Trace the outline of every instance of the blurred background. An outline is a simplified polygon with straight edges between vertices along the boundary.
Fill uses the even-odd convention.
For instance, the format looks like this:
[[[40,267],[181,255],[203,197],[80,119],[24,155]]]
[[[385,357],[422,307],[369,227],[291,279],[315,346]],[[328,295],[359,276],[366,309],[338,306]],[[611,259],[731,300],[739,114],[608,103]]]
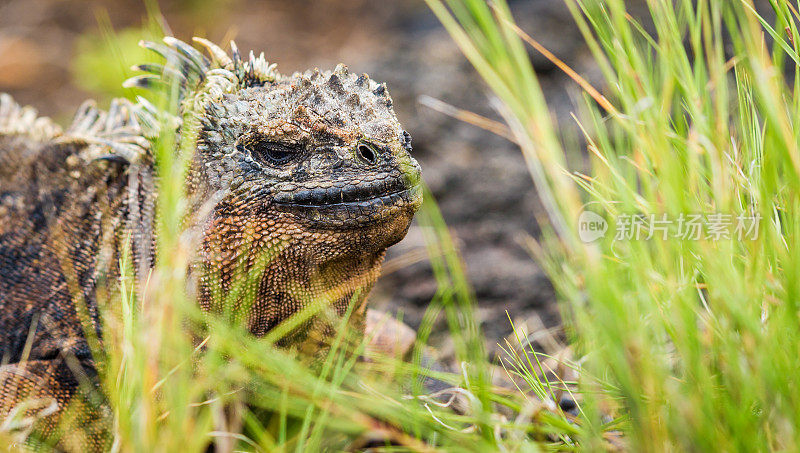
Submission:
[[[557,332],[560,323],[552,287],[522,244],[526,235],[537,235],[536,217],[540,209],[525,162],[515,145],[486,131],[451,118],[418,103],[423,94],[498,120],[486,88],[422,0],[269,0],[161,0],[157,5],[171,34],[186,41],[198,35],[223,44],[234,38],[242,51],[262,51],[284,74],[316,67],[331,68],[340,62],[388,84],[399,118],[413,137],[414,153],[461,250],[479,306],[477,313],[492,353],[511,329],[507,315],[537,338],[547,328]],[[20,103],[29,105],[65,124],[82,100],[92,97],[105,106],[111,97],[126,95],[118,82],[129,73],[129,66],[152,58],[135,45],[141,37],[147,36],[147,8],[143,0],[100,1],[0,0],[0,92],[8,92]],[[416,328],[436,289],[419,227],[413,226],[406,239],[389,251],[384,274],[370,297],[372,306],[400,314],[405,322]],[[522,0],[510,2],[521,27],[590,81],[598,76],[563,0]],[[569,124],[574,86],[557,68],[539,54],[530,53],[555,116]],[[452,351],[442,324],[430,340],[447,356]],[[116,38],[106,39],[112,30]]]

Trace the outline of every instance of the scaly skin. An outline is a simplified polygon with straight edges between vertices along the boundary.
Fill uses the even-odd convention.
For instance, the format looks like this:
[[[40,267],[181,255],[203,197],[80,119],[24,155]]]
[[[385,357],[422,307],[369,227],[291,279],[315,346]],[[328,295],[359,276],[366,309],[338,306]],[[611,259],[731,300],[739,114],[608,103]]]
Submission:
[[[259,337],[313,301],[327,301],[335,314],[343,314],[350,303],[355,303],[354,323],[363,325],[366,296],[379,274],[386,248],[403,238],[421,201],[418,164],[410,155],[410,137],[396,120],[386,88],[363,75],[350,74],[341,64],[336,70],[281,76],[260,57],[242,61],[234,45],[231,57],[209,42],[199,39],[213,57],[210,61],[184,43],[168,38],[167,45],[143,44],[167,57],[167,69],[142,66],[161,76],[135,78],[131,84],[145,86],[161,81],[181,83],[183,115],[194,115],[200,127],[186,185],[194,211],[210,213],[196,222],[202,234],[193,268],[198,277],[198,301],[205,310],[228,313]],[[107,416],[87,400],[92,394],[77,390],[79,381],[92,382],[96,367],[80,320],[91,326],[102,340],[95,290],[118,279],[116,264],[128,236],[138,276],[144,276],[155,261],[153,229],[157,187],[148,138],[158,134],[153,108],[143,100],[136,104],[116,100],[107,113],[86,104],[66,131],[2,95],[0,99],[0,357],[0,422],[24,401],[38,397],[39,408],[55,402],[40,423],[45,435],[54,427],[67,404],[82,404],[89,433],[85,446],[102,449],[107,441],[98,422]],[[329,323],[316,320],[285,340],[286,345],[316,332],[322,340],[330,332]],[[230,300],[226,295],[236,282],[247,277],[252,300]]]

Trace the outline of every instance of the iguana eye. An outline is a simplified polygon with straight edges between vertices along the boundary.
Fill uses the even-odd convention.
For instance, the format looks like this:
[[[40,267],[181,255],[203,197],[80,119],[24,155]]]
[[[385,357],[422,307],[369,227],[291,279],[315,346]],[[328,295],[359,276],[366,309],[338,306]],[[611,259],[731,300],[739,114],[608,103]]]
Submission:
[[[370,145],[365,143],[360,143],[357,148],[358,154],[360,158],[368,163],[373,164],[377,161],[377,153],[375,149]]]
[[[297,150],[288,146],[279,143],[267,141],[256,141],[254,142],[239,145],[240,151],[246,150],[255,160],[275,166],[285,165],[294,159],[298,154]]]

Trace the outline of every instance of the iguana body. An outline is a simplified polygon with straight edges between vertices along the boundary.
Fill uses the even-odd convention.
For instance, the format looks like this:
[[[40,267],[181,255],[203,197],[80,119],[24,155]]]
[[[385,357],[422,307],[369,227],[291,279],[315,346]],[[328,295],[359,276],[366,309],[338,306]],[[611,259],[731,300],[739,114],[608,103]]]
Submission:
[[[410,156],[410,138],[396,120],[386,88],[363,75],[349,74],[342,65],[334,71],[280,76],[262,57],[242,60],[234,46],[232,56],[203,40],[213,59],[209,60],[181,41],[164,39],[168,45],[144,44],[167,58],[166,70],[145,66],[162,76],[134,79],[133,84],[181,83],[184,116],[189,110],[200,123],[186,186],[195,211],[208,213],[196,221],[201,232],[194,268],[199,276],[198,299],[204,310],[232,312],[254,335],[262,335],[312,301],[325,300],[340,314],[355,301],[357,318],[363,318],[365,297],[378,275],[385,249],[403,237],[421,201],[418,164]],[[140,277],[154,264],[154,233],[157,181],[148,139],[156,128],[153,107],[142,100],[137,104],[116,100],[107,113],[85,104],[65,131],[4,95],[0,99],[0,358],[0,421],[30,397],[40,397],[54,421],[74,395],[81,379],[91,382],[95,366],[83,328],[88,327],[102,339],[95,291],[117,281],[119,256],[129,246]],[[239,278],[258,271],[249,288],[256,297],[246,306],[224,306],[227,292]]]

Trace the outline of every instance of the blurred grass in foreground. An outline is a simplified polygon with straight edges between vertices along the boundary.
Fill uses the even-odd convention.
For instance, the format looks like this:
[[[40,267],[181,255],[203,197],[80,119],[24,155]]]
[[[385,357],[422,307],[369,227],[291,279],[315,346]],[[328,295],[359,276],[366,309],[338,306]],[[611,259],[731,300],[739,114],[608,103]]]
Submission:
[[[387,357],[366,348],[367,339],[350,328],[346,318],[332,321],[338,325],[328,351],[313,358],[297,352],[298,347],[278,348],[275,343],[313,315],[325,316],[326,301],[309,301],[308,308],[261,338],[253,338],[224,304],[230,299],[248,306],[247,282],[233,284],[230,294],[219,294],[220,316],[202,312],[194,297],[191,270],[199,245],[195,227],[197,213],[185,187],[187,169],[192,156],[197,125],[194,111],[182,111],[183,124],[180,135],[171,133],[167,116],[152,153],[158,182],[156,266],[139,282],[130,255],[120,257],[121,280],[97,291],[104,325],[102,341],[93,343],[99,373],[97,395],[110,410],[107,416],[110,451],[164,451],[205,452],[211,447],[218,451],[335,451],[371,448],[389,451],[482,451],[529,448],[568,449],[580,430],[573,417],[560,411],[554,402],[563,390],[539,381],[539,373],[529,366],[526,340],[510,348],[508,367],[522,390],[501,389],[492,385],[493,374],[504,372],[487,361],[483,339],[474,314],[474,299],[452,240],[430,192],[417,218],[425,236],[439,288],[421,325],[412,358]],[[112,93],[109,80],[126,78],[128,61],[111,64],[141,34],[152,38],[155,25],[117,35],[107,31],[106,45],[91,45],[78,61],[93,61],[95,70],[77,74],[103,97]],[[0,444],[27,442],[72,451],[84,451],[86,426],[80,425],[77,407],[68,413],[62,428],[53,436],[39,439],[30,419],[12,417],[0,426]],[[452,373],[431,369],[425,343],[435,321],[444,316],[454,342],[458,365]],[[147,96],[166,112],[180,112],[176,86]],[[444,389],[432,394],[423,381],[430,376],[442,382]],[[152,61],[153,55],[136,62]]]
[[[647,1],[654,33],[627,12],[623,0],[566,0],[604,77],[602,95],[573,73],[587,95],[578,118],[592,162],[586,175],[568,167],[566,148],[556,140],[556,129],[527,56],[523,40],[540,46],[515,26],[505,1],[459,0],[426,0],[500,101],[500,109],[528,163],[547,212],[547,232],[540,241],[530,240],[531,251],[545,266],[560,295],[582,362],[585,422],[581,446],[592,449],[599,447],[603,414],[620,414],[620,427],[632,451],[706,451],[796,450],[800,449],[800,394],[795,381],[800,372],[799,276],[800,202],[800,91],[798,12],[792,1],[770,0],[778,19],[771,24],[757,14],[751,0]],[[686,240],[672,224],[664,240],[660,231],[650,240],[615,240],[615,220],[624,215],[677,219],[683,214],[761,217],[756,239]],[[589,244],[581,243],[577,227],[580,214],[587,207],[612,225],[604,238]]]
[[[547,213],[543,237],[529,246],[558,288],[580,365],[578,390],[552,374],[545,355],[533,352],[523,331],[503,362],[518,388],[514,392],[490,384],[498,368],[487,362],[469,286],[444,222],[429,193],[418,219],[424,230],[439,289],[420,330],[412,363],[368,353],[364,340],[341,324],[329,352],[319,361],[274,345],[289,327],[258,340],[225,317],[202,314],[187,287],[189,265],[198,246],[191,235],[190,209],[183,184],[193,136],[190,111],[181,137],[162,136],[153,149],[159,177],[158,263],[146,283],[134,281],[126,256],[120,262],[125,273],[117,296],[109,296],[104,304],[105,336],[99,350],[101,390],[113,412],[112,447],[114,451],[204,451],[212,444],[221,451],[305,451],[362,449],[476,451],[596,450],[623,446],[635,451],[797,450],[800,445],[800,394],[793,384],[799,370],[798,279],[800,260],[797,256],[800,102],[798,14],[790,3],[774,1],[777,18],[773,25],[759,18],[749,1],[648,1],[655,30],[653,34],[627,13],[622,0],[566,0],[605,78],[602,93],[572,73],[587,95],[578,117],[591,157],[590,169],[578,174],[560,140],[525,49],[526,36],[516,26],[504,1],[426,0],[495,94],[510,133],[521,148]],[[620,215],[669,216],[715,213],[761,217],[757,239],[686,240],[673,237],[615,241],[615,221]],[[456,347],[459,369],[451,373],[432,371],[423,365],[424,344],[436,316],[445,316]],[[580,240],[577,221],[587,207],[613,225],[604,237],[587,245]],[[553,404],[564,391],[581,393],[578,418],[564,413]],[[420,382],[427,374],[453,386],[434,399]],[[0,428],[0,442],[26,431],[12,421]],[[66,438],[81,436],[75,426],[66,426]],[[160,105],[176,112],[174,95]]]

